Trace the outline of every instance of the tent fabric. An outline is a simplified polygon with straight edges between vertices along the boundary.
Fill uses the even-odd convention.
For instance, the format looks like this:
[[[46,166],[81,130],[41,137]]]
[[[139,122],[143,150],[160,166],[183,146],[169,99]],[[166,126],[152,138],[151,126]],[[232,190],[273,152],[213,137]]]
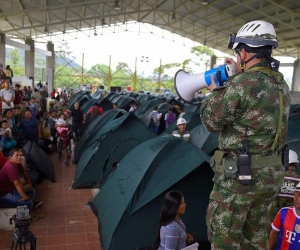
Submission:
[[[69,101],[68,106],[67,106],[69,110],[75,109],[74,108],[74,104],[77,100],[79,102],[79,106],[82,107],[84,104],[86,102],[91,99],[93,98],[89,95],[89,94],[84,91],[83,92],[79,92],[76,96]]]
[[[54,167],[53,163],[51,159],[42,149],[42,148],[33,141],[27,141],[27,143],[23,146],[22,151],[24,154],[26,158],[29,163],[33,168],[34,169],[40,173],[52,182],[56,182]]]
[[[107,98],[107,99],[111,100],[116,96],[118,96],[118,94],[114,92],[107,92],[103,97]]]
[[[83,152],[92,142],[95,138],[94,136],[99,130],[102,127],[110,120],[118,118],[128,113],[124,110],[118,109],[117,110],[113,109],[105,112],[100,116],[96,117],[94,121],[88,127],[84,132],[82,136],[78,142],[77,142],[73,163],[77,163],[80,157]]]
[[[93,100],[94,99],[98,99],[101,98],[102,93],[106,90],[103,89],[99,89],[93,94],[92,95]]]
[[[190,132],[192,136],[192,141],[193,145],[200,149],[202,149],[205,153],[209,154],[211,153],[218,148],[218,141],[219,133],[212,133],[207,130],[203,125],[204,124],[201,124],[199,125],[190,131]]]
[[[98,132],[94,135],[94,139],[90,146],[85,148],[82,154],[85,157],[80,157],[77,166],[73,188],[81,188],[94,186],[98,183],[105,180],[105,179],[111,171],[112,163],[120,162],[125,155],[132,149],[144,141],[151,139],[155,136],[148,127],[146,127],[133,113],[128,113],[120,117],[107,121],[105,125],[100,128]]]
[[[199,166],[205,162],[206,155],[191,144],[181,139],[168,136],[154,138],[144,142],[130,151],[127,155],[119,164],[118,168],[102,187],[101,191],[94,198],[91,202],[96,211],[101,229],[99,229],[104,250],[132,249],[144,246],[150,246],[155,236],[157,221],[159,217],[159,212],[162,202],[158,204],[156,198],[164,194],[167,190],[180,181]],[[202,201],[207,206],[209,194],[212,186],[211,175],[208,179],[206,175],[206,184],[209,179],[206,189],[205,197]],[[199,233],[199,237],[206,238],[206,228],[205,223],[194,225],[200,228],[205,228],[203,232]],[[203,222],[205,215],[200,216]]]

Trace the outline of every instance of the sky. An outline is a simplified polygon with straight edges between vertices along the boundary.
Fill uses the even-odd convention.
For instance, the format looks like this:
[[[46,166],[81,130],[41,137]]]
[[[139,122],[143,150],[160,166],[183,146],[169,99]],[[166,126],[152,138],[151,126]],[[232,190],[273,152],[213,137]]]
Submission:
[[[161,59],[162,64],[173,63],[177,62],[181,63],[186,59],[194,58],[192,61],[199,62],[190,51],[191,47],[196,46],[203,46],[203,45],[149,24],[134,23],[120,24],[110,27],[99,27],[95,30],[88,30],[84,32],[65,34],[63,38],[74,37],[68,41],[70,51],[78,64],[82,65],[82,59],[84,53],[84,68],[87,69],[96,64],[104,64],[109,65],[109,59],[111,55],[111,66],[114,71],[119,62],[126,62],[133,72],[136,64],[138,74],[142,73],[146,76],[151,74],[154,68],[159,67]],[[219,58],[216,65],[222,65],[225,56],[230,56],[214,49],[215,53]],[[205,71],[205,67],[204,63],[200,61],[200,65],[194,68],[194,73],[201,73]],[[292,77],[292,68],[282,68],[280,69],[288,79]],[[280,58],[280,62],[293,62],[295,58]],[[36,43],[36,46],[44,49],[46,44]],[[53,41],[56,51],[60,43]],[[167,73],[170,75],[175,74],[178,69],[173,69],[173,71]],[[53,36],[53,38],[47,37],[46,39],[53,39],[57,37]],[[97,36],[93,35],[97,32]],[[89,37],[86,36],[88,33]],[[78,37],[78,39],[73,38]]]
[[[92,66],[99,63],[109,65],[109,58],[111,55],[111,65],[114,70],[119,62],[123,62],[127,63],[131,70],[134,71],[136,60],[137,72],[147,72],[152,73],[153,69],[159,67],[161,59],[162,64],[182,62],[187,59],[195,57],[190,52],[191,47],[202,45],[198,43],[159,28],[148,24],[132,23],[126,27],[127,31],[117,26],[117,29],[109,28],[104,28],[100,27],[96,32],[98,36],[94,36],[94,30],[91,31],[90,37],[75,39],[68,41],[70,50],[76,58],[75,60],[78,64],[82,65],[82,56],[84,52],[84,68],[88,69]],[[39,48],[45,48],[45,44],[35,43]],[[199,66],[199,72],[205,70],[204,64]],[[55,49],[58,49],[59,43],[54,42]],[[224,56],[222,52],[217,52],[219,55]],[[218,63],[222,64],[222,60]],[[115,29],[115,33],[112,32]]]

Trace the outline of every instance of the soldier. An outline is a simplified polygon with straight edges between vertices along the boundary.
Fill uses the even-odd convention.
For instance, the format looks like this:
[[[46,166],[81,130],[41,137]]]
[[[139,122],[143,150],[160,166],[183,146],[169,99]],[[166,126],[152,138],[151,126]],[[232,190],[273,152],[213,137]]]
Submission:
[[[284,181],[282,185],[281,189],[277,196],[277,211],[284,207],[293,206],[294,204],[294,194],[293,190],[297,185],[300,181],[300,175],[296,173],[296,166],[299,161],[298,156],[296,152],[292,150],[289,150],[289,167],[287,171],[285,173]]]
[[[177,124],[178,130],[173,131],[171,135],[175,137],[181,138],[189,142],[192,142],[192,138],[190,132],[186,130],[186,125],[187,123],[185,119],[184,118],[180,118],[177,120]]]
[[[211,162],[215,174],[213,179],[214,186],[210,196],[206,219],[209,240],[213,249],[228,249],[232,250],[243,249],[268,249],[268,236],[272,210],[275,205],[276,196],[281,187],[284,176],[284,169],[282,164],[281,155],[287,133],[290,104],[290,92],[282,74],[278,72],[279,62],[271,57],[272,49],[277,48],[278,44],[275,30],[272,24],[264,21],[253,21],[246,24],[235,34],[230,34],[228,48],[233,49],[236,61],[226,58],[225,63],[230,64],[234,67],[236,74],[229,78],[222,87],[217,87],[213,75],[210,76],[211,84],[208,88],[212,93],[209,98],[203,101],[201,107],[201,119],[204,126],[211,132],[220,132],[219,139],[219,150],[216,150]]]

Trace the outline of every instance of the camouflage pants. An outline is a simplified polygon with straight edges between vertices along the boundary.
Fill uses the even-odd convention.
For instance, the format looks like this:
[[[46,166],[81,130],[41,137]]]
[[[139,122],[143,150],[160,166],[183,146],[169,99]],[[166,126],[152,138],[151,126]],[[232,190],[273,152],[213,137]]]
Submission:
[[[212,250],[255,250],[264,250],[269,249],[268,244],[268,236],[270,228],[270,224],[273,218],[271,218],[271,212],[276,203],[275,199],[277,194],[277,192],[261,194],[250,194],[236,193],[219,185],[215,184],[213,189],[214,197],[219,197],[215,199],[211,197],[207,212],[206,222],[208,231],[208,238],[212,245]],[[225,192],[227,196],[223,196]]]

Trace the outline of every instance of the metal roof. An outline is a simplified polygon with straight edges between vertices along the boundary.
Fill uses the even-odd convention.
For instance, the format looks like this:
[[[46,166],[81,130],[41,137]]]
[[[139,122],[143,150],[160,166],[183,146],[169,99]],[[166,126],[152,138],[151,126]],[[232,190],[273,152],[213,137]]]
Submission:
[[[87,31],[93,31],[101,27],[106,28],[110,25],[134,21],[151,24],[201,43],[224,52],[230,53],[227,47],[228,34],[235,33],[247,22],[254,20],[264,20],[272,23],[276,30],[280,48],[274,51],[274,55],[299,57],[300,49],[300,0],[176,0],[112,0],[108,1],[92,0],[0,0],[0,31],[11,38],[25,39],[29,37],[43,39],[51,35],[57,36],[73,31],[88,35]]]

